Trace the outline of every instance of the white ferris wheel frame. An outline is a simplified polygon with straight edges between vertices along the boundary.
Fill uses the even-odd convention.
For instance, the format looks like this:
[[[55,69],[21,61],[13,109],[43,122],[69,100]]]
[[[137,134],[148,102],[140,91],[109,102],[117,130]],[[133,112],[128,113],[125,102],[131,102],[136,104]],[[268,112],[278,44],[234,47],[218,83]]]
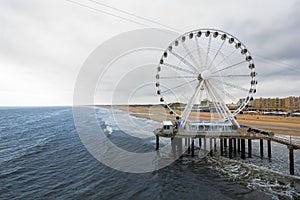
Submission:
[[[226,32],[215,29],[198,29],[186,33],[180,36],[170,43],[168,47],[161,57],[157,70],[156,81],[157,93],[160,97],[160,102],[164,103],[166,108],[170,109],[170,114],[174,114],[177,116],[181,117],[182,125],[184,127],[187,121],[201,89],[206,88],[207,92],[214,100],[214,105],[219,116],[224,120],[228,120],[239,128],[239,125],[234,116],[239,113],[253,100],[253,96],[256,91],[256,86],[257,84],[254,60],[246,46],[238,39],[234,36]],[[213,75],[222,71],[228,70],[240,65],[242,64],[247,64],[250,72],[248,75],[242,75],[250,77],[249,81],[250,87],[248,88],[244,88],[237,84],[233,84],[225,82],[221,83],[229,87],[243,91],[247,91],[247,95],[243,102],[239,106],[233,113],[231,112],[222,98],[218,93],[216,88],[210,80]],[[191,76],[185,76],[171,77],[174,78],[194,78],[194,80],[199,82],[191,93],[190,99],[180,115],[170,106],[170,102],[166,102],[164,98],[164,93],[180,87],[181,85],[176,86],[172,88],[163,89],[162,84],[163,77],[160,77],[160,73],[165,68],[167,68],[185,73],[191,74]],[[223,46],[227,42],[232,45],[235,52],[240,49],[240,53],[245,59],[222,68],[215,71],[211,70],[214,60],[221,54]],[[193,55],[189,47],[185,44],[187,40],[195,40],[196,46],[196,51],[198,54],[198,59],[201,60],[200,51],[204,51],[203,50],[198,41],[203,37],[207,39],[206,58],[201,63],[196,61],[197,57]],[[212,40],[216,40],[218,39],[222,41],[216,50],[216,52],[210,60],[208,59],[211,48]],[[186,68],[176,65],[167,63],[166,61],[169,55],[170,55],[177,59]],[[174,49],[180,45],[186,50],[185,55],[178,54]],[[226,97],[230,97],[231,94],[227,91],[222,91]],[[226,56],[231,57],[231,54]],[[223,60],[227,59],[225,56]]]

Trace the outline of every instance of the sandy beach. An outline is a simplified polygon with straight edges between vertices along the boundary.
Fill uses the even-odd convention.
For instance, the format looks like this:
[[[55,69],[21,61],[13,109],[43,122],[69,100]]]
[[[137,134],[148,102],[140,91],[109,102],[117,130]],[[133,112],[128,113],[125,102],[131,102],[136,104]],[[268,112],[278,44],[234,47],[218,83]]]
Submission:
[[[300,117],[273,116],[260,115],[246,114],[236,115],[239,124],[246,126],[255,127],[267,131],[271,131],[277,134],[300,136]],[[154,121],[161,122],[168,119],[170,120],[174,120],[175,116],[169,114],[169,111],[161,106],[127,106],[104,106],[111,108],[130,112],[132,116],[149,119]],[[201,119],[206,120],[210,119],[210,114],[203,112],[201,115]],[[192,113],[192,116],[196,117],[197,113]]]

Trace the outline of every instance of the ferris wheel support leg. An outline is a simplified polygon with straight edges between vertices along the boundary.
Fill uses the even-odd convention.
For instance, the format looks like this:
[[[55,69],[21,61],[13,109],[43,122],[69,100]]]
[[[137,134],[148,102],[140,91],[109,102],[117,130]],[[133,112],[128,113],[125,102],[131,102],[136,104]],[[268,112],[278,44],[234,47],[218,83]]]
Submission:
[[[198,86],[197,86],[194,94],[188,103],[185,109],[182,114],[182,127],[184,127],[186,125],[187,119],[191,112],[193,105],[195,102],[196,98],[199,93],[204,81],[203,80],[199,82]]]
[[[220,101],[220,106],[224,112],[225,113],[226,113],[228,120],[230,120],[234,127],[239,128],[240,128],[240,126],[236,119],[233,117],[231,117],[231,115],[230,111],[223,101],[222,100],[218,94],[214,89],[214,88],[209,85],[211,84],[207,84],[207,85],[211,90],[212,94],[214,94],[216,99]]]
[[[230,111],[229,110],[223,102],[222,98],[220,98],[220,96],[218,94],[210,84],[208,81],[206,84],[206,86],[211,94],[212,97],[214,97],[214,99],[218,102],[215,107],[218,108],[220,113],[222,114],[223,118],[227,118],[231,121],[230,115]]]
[[[235,128],[240,128],[240,126],[238,122],[237,122],[235,118],[232,118],[233,125],[237,127]]]
[[[221,102],[220,99],[217,94],[213,88],[210,84],[209,82],[205,82],[207,83],[205,84],[208,89],[208,91],[213,98],[214,98],[216,102]],[[221,115],[222,115],[223,119],[224,118],[228,117],[226,115],[225,117],[226,111],[223,107],[222,104],[218,103],[214,103],[213,101],[215,107],[219,110],[218,114]]]

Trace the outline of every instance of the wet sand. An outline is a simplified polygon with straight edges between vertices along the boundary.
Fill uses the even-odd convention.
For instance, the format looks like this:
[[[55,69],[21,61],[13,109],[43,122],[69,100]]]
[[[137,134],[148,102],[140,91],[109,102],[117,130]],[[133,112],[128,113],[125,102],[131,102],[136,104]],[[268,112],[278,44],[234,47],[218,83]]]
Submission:
[[[273,116],[260,115],[246,114],[241,115],[237,115],[237,120],[241,125],[255,127],[267,131],[271,131],[277,134],[300,136],[300,117]],[[105,106],[107,107],[120,110],[131,112],[131,115],[137,117],[144,118],[156,121],[161,122],[168,119],[170,120],[174,120],[175,115],[170,115],[168,110],[160,106]],[[206,120],[210,119],[210,113],[203,112],[201,115],[201,119]],[[192,113],[192,117],[197,117],[197,113]]]

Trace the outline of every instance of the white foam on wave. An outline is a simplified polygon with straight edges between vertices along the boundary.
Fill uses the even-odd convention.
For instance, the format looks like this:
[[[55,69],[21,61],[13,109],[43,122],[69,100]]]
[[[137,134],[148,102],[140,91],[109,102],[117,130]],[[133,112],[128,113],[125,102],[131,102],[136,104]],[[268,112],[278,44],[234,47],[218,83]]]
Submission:
[[[140,118],[130,115],[132,113],[130,113],[126,111],[116,110],[104,108],[97,108],[96,114],[99,119],[99,120],[103,121],[115,131],[118,130],[122,131],[125,133],[134,137],[144,138],[153,137],[153,130],[161,126],[160,123],[151,120]]]
[[[278,172],[267,168],[262,166],[258,166],[250,163],[245,163],[235,160],[230,159],[223,157],[217,157],[215,158],[208,158],[212,165],[212,169],[216,170],[220,174],[226,177],[230,180],[235,182],[239,182],[246,185],[251,189],[259,189],[272,195],[274,199],[287,198],[289,199],[300,198],[300,176],[293,176]]]
[[[104,128],[104,132],[109,135],[113,132],[113,129],[109,126],[107,126]]]

